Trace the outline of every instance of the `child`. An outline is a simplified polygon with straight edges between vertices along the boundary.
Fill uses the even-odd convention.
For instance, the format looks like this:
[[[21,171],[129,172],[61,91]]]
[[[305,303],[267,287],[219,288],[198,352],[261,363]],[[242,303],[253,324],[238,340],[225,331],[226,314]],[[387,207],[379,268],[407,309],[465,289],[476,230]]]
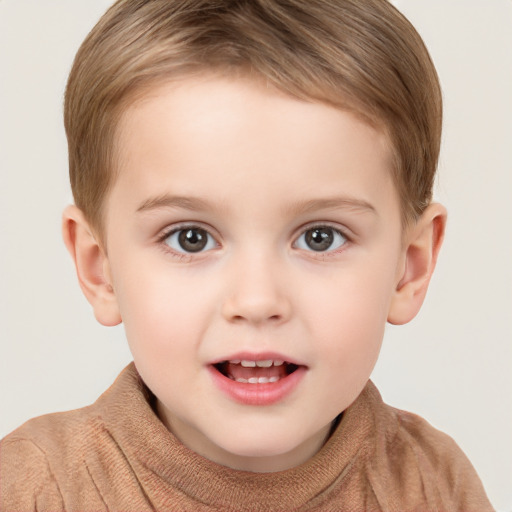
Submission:
[[[63,236],[76,264],[79,282],[100,323],[111,326],[123,322],[134,359],[108,391],[87,409],[33,419],[3,440],[1,452],[1,510],[284,510],[450,510],[483,511],[492,509],[473,468],[454,443],[418,417],[385,406],[369,378],[378,355],[386,321],[400,325],[412,319],[421,307],[443,238],[446,215],[443,207],[430,201],[441,131],[441,98],[435,71],[421,40],[409,23],[385,1],[267,0],[126,0],[115,3],[80,48],[67,86],[65,118],[70,152],[70,175],[76,205],[64,211]]]

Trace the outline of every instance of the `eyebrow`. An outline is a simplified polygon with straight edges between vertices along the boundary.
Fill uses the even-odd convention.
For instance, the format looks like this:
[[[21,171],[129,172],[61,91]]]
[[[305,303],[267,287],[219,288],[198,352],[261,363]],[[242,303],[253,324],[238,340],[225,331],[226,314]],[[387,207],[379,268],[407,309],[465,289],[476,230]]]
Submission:
[[[342,209],[377,214],[375,207],[372,204],[365,200],[347,196],[339,197],[332,197],[313,199],[300,201],[290,206],[284,206],[284,212],[290,215],[294,215],[311,213],[319,210]],[[146,200],[138,207],[137,212],[151,211],[156,209],[167,208],[179,208],[192,211],[213,211],[225,209],[199,197],[181,196],[175,196],[164,194]]]
[[[343,209],[365,213],[372,213],[377,215],[377,212],[374,206],[368,201],[348,196],[334,196],[336,197],[331,197],[315,199],[300,201],[294,204],[290,208],[286,208],[286,212],[294,215],[311,213],[320,210],[328,210]]]
[[[163,195],[148,199],[145,201],[138,207],[137,212],[141,212],[164,208],[179,208],[194,211],[216,210],[215,206],[208,201],[197,197],[179,196],[175,196],[164,194]]]

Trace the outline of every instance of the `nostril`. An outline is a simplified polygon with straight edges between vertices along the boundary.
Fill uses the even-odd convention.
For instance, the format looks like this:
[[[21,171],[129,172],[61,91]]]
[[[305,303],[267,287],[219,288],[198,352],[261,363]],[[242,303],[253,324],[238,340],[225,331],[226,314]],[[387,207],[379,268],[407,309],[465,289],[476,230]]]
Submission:
[[[255,321],[255,315],[247,315],[247,317],[242,315],[234,315],[231,319],[231,321],[236,322],[251,321]],[[274,322],[278,322],[282,320],[282,316],[280,315],[270,315],[266,320],[269,321]],[[256,319],[256,321],[266,321],[264,316],[263,315],[260,319]]]

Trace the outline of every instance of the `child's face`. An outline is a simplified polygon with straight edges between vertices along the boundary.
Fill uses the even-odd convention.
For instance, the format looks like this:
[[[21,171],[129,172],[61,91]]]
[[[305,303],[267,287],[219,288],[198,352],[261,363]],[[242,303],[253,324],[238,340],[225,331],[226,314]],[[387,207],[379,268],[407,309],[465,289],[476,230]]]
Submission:
[[[106,204],[107,273],[111,280],[137,369],[157,398],[158,415],[182,442],[200,454],[227,466],[256,471],[277,471],[299,464],[313,455],[326,440],[332,420],[355,400],[367,381],[377,359],[390,306],[404,266],[399,203],[390,173],[390,156],[385,137],[353,115],[319,103],[300,102],[256,81],[210,77],[161,86],[125,112],[118,137],[122,168]],[[239,360],[262,362],[263,367],[244,367]],[[236,377],[257,383],[236,382]]]

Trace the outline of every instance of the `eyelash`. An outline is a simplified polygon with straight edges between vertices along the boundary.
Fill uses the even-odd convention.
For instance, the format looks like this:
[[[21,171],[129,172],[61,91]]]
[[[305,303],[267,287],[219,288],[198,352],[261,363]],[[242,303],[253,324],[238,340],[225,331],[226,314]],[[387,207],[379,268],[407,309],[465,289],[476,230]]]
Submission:
[[[196,253],[193,252],[177,251],[171,248],[166,242],[168,238],[177,233],[187,230],[192,230],[196,229],[204,231],[215,241],[217,247],[219,246],[214,236],[210,233],[209,229],[198,224],[191,223],[171,227],[162,232],[157,241],[164,251],[180,261],[188,262],[201,255],[207,252],[211,249],[205,251],[201,250]],[[344,251],[346,247],[352,240],[350,236],[344,231],[326,222],[327,223],[316,223],[302,227],[300,233],[295,239],[293,245],[296,245],[298,240],[309,231],[316,229],[324,228],[331,229],[345,240],[339,248],[324,251],[304,250],[318,258],[324,260],[328,258],[337,256],[340,252]]]
[[[298,237],[295,238],[294,247],[298,242],[307,232],[317,229],[327,229],[331,230],[338,235],[344,239],[344,242],[339,246],[333,249],[329,249],[325,251],[315,251],[312,249],[308,250],[302,249],[311,254],[315,257],[324,260],[331,257],[335,257],[341,253],[342,251],[346,249],[346,245],[351,241],[350,237],[343,231],[336,227],[328,223],[315,223],[317,224],[308,225],[302,228]]]
[[[164,251],[164,252],[181,261],[187,262],[192,260],[193,258],[202,254],[208,251],[201,251],[196,253],[190,252],[182,252],[172,249],[165,241],[174,234],[187,230],[199,229],[205,231],[214,241],[215,238],[206,227],[196,224],[190,223],[192,224],[185,224],[174,226],[164,230],[158,238],[157,241],[159,245]]]

